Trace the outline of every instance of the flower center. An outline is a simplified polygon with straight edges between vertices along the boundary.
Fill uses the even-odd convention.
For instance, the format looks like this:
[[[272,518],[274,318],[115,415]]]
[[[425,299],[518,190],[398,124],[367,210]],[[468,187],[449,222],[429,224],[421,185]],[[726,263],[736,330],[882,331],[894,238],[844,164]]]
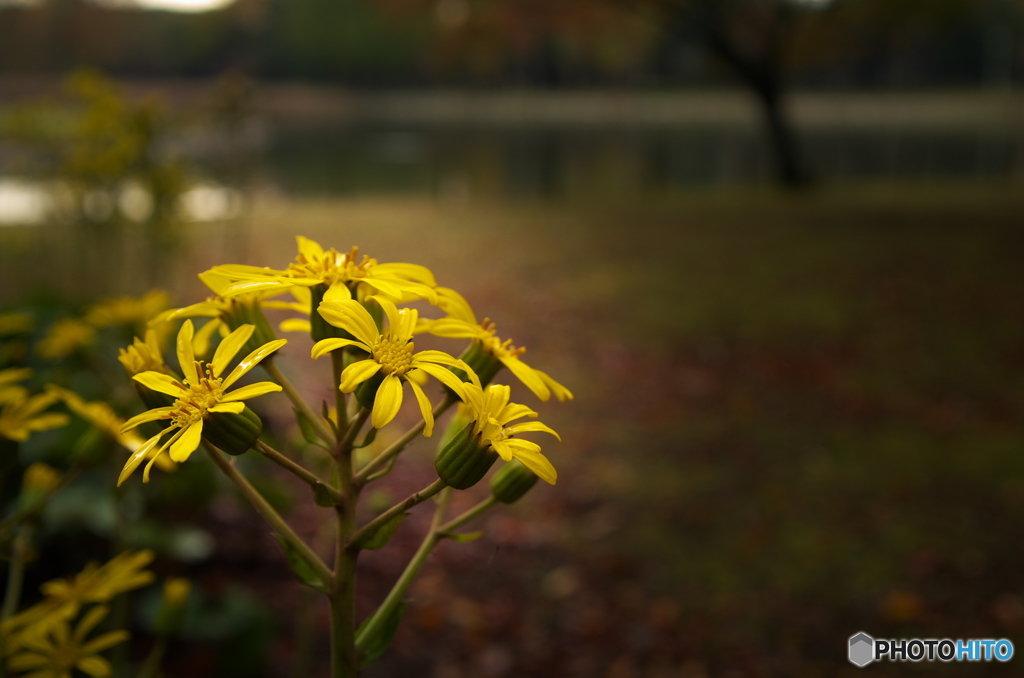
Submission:
[[[201,361],[196,361],[196,369],[200,376],[198,384],[190,384],[186,379],[184,385],[189,389],[187,393],[179,398],[173,403],[171,417],[174,423],[181,427],[185,427],[205,417],[209,409],[217,404],[222,397],[224,392],[222,379],[215,377],[212,365],[205,364]]]
[[[480,339],[486,349],[499,358],[506,357],[517,357],[526,351],[525,347],[515,347],[512,343],[512,339],[501,340],[496,335],[496,324],[492,322],[489,318],[485,318],[481,325],[481,330]]]
[[[353,247],[349,253],[343,254],[332,248],[324,253],[322,257],[307,258],[305,254],[299,253],[294,263],[290,264],[286,272],[289,277],[311,277],[319,279],[328,284],[332,284],[339,281],[343,282],[367,277],[372,266],[376,264],[376,260],[363,255],[362,260],[357,264],[359,254],[358,247]]]
[[[397,340],[388,337],[383,337],[374,345],[372,354],[374,359],[381,365],[381,371],[385,374],[394,374],[398,376],[403,376],[411,364],[414,347],[414,342]]]

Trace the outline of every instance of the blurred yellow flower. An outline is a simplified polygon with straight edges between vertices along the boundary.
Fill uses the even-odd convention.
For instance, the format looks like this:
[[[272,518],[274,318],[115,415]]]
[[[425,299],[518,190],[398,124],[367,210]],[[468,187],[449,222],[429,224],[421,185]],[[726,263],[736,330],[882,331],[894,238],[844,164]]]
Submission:
[[[542,371],[529,366],[518,357],[525,352],[526,348],[513,346],[510,338],[503,341],[496,335],[496,325],[487,318],[480,324],[468,303],[460,294],[450,288],[438,288],[439,305],[450,317],[423,323],[417,331],[425,331],[440,337],[469,339],[477,343],[481,349],[492,356],[508,369],[542,401],[548,401],[552,394],[560,401],[574,398],[572,392]],[[491,370],[475,365],[484,382],[490,381],[498,366]],[[467,355],[463,356],[471,365],[475,362]]]
[[[163,590],[163,600],[165,605],[172,609],[179,609],[183,607],[191,590],[191,582],[184,578],[171,577],[165,580]]]
[[[145,440],[134,431],[121,432],[121,428],[124,424],[124,420],[116,415],[110,406],[102,401],[87,402],[75,393],[54,385],[48,385],[47,391],[53,393],[63,401],[70,410],[104,432],[129,451],[134,453],[145,444]],[[163,471],[172,471],[177,468],[177,464],[168,458],[162,456],[155,462]]]
[[[23,640],[20,651],[15,652],[7,662],[8,670],[16,672],[31,671],[25,678],[71,678],[76,669],[96,678],[106,678],[112,675],[112,665],[98,654],[126,640],[129,636],[129,632],[121,630],[107,632],[86,642],[86,636],[107,616],[109,609],[105,606],[96,606],[87,612],[73,630],[67,620],[62,619],[48,627],[45,632],[28,636]]]
[[[509,425],[509,423],[524,417],[536,417],[537,413],[524,405],[509,403],[510,387],[506,385],[491,385],[484,390],[472,384],[467,384],[465,390],[467,403],[474,421],[474,433],[480,436],[482,443],[487,444],[506,462],[516,459],[542,479],[553,485],[557,480],[557,473],[550,461],[540,452],[541,447],[536,443],[514,437],[525,432],[546,432],[561,440],[556,432],[541,422],[526,422]]]
[[[111,299],[106,299],[94,304],[87,309],[84,321],[97,327],[120,326],[127,326],[144,327],[147,322],[161,311],[166,308],[169,302],[169,295],[164,290],[151,290],[141,297],[134,297],[128,296]]]
[[[396,302],[423,299],[436,303],[436,281],[431,271],[423,266],[401,263],[381,263],[364,255],[360,260],[358,248],[354,247],[347,253],[341,253],[334,249],[324,250],[321,245],[309,239],[297,236],[298,254],[294,262],[284,270],[238,265],[220,265],[210,270],[233,281],[221,294],[228,297],[246,293],[288,290],[297,287],[311,287],[322,284],[328,287],[323,296],[323,300],[336,301],[350,299],[356,294],[360,297],[381,293]]]
[[[362,304],[354,300],[324,301],[319,308],[320,315],[329,323],[350,333],[356,340],[334,338],[321,340],[312,347],[311,355],[315,359],[341,347],[354,346],[370,354],[369,358],[352,363],[342,371],[339,387],[342,392],[352,392],[362,383],[382,372],[384,376],[377,389],[371,415],[371,423],[376,428],[382,428],[392,421],[403,403],[403,381],[407,382],[412,389],[425,423],[424,435],[430,437],[434,425],[431,403],[418,382],[409,376],[420,370],[440,381],[463,398],[463,383],[448,367],[455,367],[465,371],[475,380],[476,376],[467,364],[441,351],[427,350],[414,354],[413,331],[417,323],[418,313],[415,309],[399,309],[390,301],[381,297],[372,297],[383,309],[388,320],[387,330],[382,334],[378,329],[374,319]]]
[[[0,437],[20,442],[27,440],[31,433],[60,427],[67,424],[68,418],[64,413],[42,412],[56,401],[56,396],[47,393],[28,396],[26,392],[14,396],[0,407]]]
[[[37,462],[30,465],[25,471],[22,478],[22,486],[25,491],[36,493],[45,493],[55,488],[59,482],[61,473],[45,463]]]
[[[0,625],[0,635],[15,639],[15,645],[22,639],[37,637],[55,625],[75,616],[84,604],[106,602],[118,594],[147,585],[155,579],[153,573],[144,569],[153,559],[153,553],[147,550],[139,551],[128,550],[123,552],[103,565],[91,562],[80,572],[67,579],[56,579],[45,583],[39,588],[46,598],[42,601],[9,618]]]
[[[34,318],[26,313],[12,312],[8,313],[0,314],[0,336],[5,336],[22,333],[30,332],[34,326]]]
[[[0,370],[0,404],[22,398],[28,395],[28,390],[17,383],[32,377],[33,371],[29,368],[12,368],[8,369]]]
[[[144,341],[135,336],[132,345],[126,348],[119,349],[118,359],[130,377],[142,372],[151,371],[167,372],[167,368],[164,362],[159,340],[155,331],[151,329],[146,331]]]
[[[65,357],[73,353],[81,347],[91,344],[95,337],[95,327],[83,321],[72,318],[63,318],[55,322],[49,329],[44,337],[36,345],[36,352],[44,358],[57,359]]]
[[[179,331],[177,339],[177,355],[184,379],[180,381],[164,373],[153,371],[136,374],[133,379],[150,389],[177,398],[172,405],[152,409],[130,419],[120,429],[126,432],[145,422],[159,420],[171,420],[171,425],[145,442],[128,460],[118,480],[118,485],[124,482],[145,458],[151,459],[144,470],[144,482],[148,482],[150,467],[168,448],[171,459],[179,463],[185,461],[200,444],[204,419],[216,413],[241,413],[246,406],[241,401],[283,389],[277,383],[261,382],[244,386],[227,394],[227,389],[265,358],[285,344],[288,340],[276,340],[265,344],[248,355],[226,377],[222,376],[229,363],[250,338],[255,328],[251,325],[243,325],[223,339],[210,363],[195,360],[193,348],[194,327],[191,320],[187,320]],[[161,444],[161,440],[167,433],[173,433]]]

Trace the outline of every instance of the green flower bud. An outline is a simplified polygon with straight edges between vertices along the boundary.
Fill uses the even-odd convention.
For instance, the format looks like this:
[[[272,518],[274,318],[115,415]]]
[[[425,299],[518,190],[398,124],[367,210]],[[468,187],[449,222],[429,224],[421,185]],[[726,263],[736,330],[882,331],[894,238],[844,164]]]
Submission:
[[[207,439],[214,445],[228,454],[235,455],[243,454],[252,448],[262,431],[262,420],[248,406],[240,413],[212,413],[203,422],[203,437]]]
[[[482,444],[480,437],[474,430],[474,422],[469,422],[440,449],[435,461],[435,468],[440,479],[455,489],[467,489],[481,480],[499,456],[489,446]]]
[[[512,459],[512,461],[506,464],[492,477],[490,482],[492,495],[499,501],[506,504],[514,503],[527,493],[537,482],[538,476],[516,459]]]
[[[500,360],[480,340],[473,340],[470,345],[459,358],[471,367],[480,380],[481,386],[486,387],[493,379],[503,366]],[[462,370],[453,367],[452,370],[462,381],[467,382],[471,381],[468,375]]]

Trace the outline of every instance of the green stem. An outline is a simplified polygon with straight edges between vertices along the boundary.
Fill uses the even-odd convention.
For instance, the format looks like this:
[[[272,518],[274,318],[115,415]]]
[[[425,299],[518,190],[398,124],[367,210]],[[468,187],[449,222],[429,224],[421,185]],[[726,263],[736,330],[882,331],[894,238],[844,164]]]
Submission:
[[[138,674],[138,678],[155,678],[159,670],[167,645],[167,639],[163,637],[158,637],[144,663],[140,669]]]
[[[313,411],[277,366],[272,357],[264,360],[261,364],[274,381],[280,385],[297,410],[311,423],[322,440],[329,445],[335,443],[335,435],[323,417]]]
[[[401,452],[407,444],[417,437],[423,430],[426,423],[422,421],[413,427],[380,454],[365,465],[355,476],[354,481],[360,487],[366,484],[373,472],[387,463]],[[449,395],[434,407],[433,416],[435,420],[455,402],[456,398]]]
[[[441,539],[439,528],[446,512],[451,493],[450,487],[442,493],[438,501],[431,525],[421,545],[381,605],[373,614],[361,630],[356,640],[357,648],[365,644],[368,638],[372,638],[380,632],[381,628],[401,602],[403,596],[435,547]]]
[[[443,480],[439,479],[427,487],[411,495],[401,502],[393,506],[358,530],[350,539],[349,544],[354,544],[359,542],[361,538],[377,529],[408,509],[421,503],[432,497],[442,490],[447,486]]]
[[[315,491],[326,492],[332,499],[335,504],[340,503],[341,499],[340,493],[313,473],[260,440],[256,440],[254,448],[271,461],[292,473],[305,482]]]
[[[312,550],[291,528],[287,523],[270,505],[266,500],[232,464],[228,462],[217,448],[206,441],[205,446],[212,460],[225,475],[234,483],[262,517],[268,522],[278,535],[292,546],[295,550],[319,577],[325,582],[331,581],[332,573],[323,562]]]
[[[345,349],[332,351],[330,354],[332,363],[333,382],[332,387],[335,393],[336,405],[335,404],[338,432],[338,437],[345,437],[347,430],[347,400],[348,394],[340,391],[339,386],[341,382],[341,375],[344,369],[344,361]]]
[[[353,444],[360,431],[371,414],[371,410],[363,407],[348,421],[345,434],[340,443],[340,448],[349,452],[353,449]]]
[[[16,613],[20,600],[23,585],[25,568],[31,537],[32,527],[26,524],[20,527],[14,539],[12,556],[9,567],[3,603],[0,609],[0,622],[5,621]]]
[[[474,519],[496,505],[499,501],[492,495],[451,521],[441,526],[438,530],[441,534],[448,534]]]

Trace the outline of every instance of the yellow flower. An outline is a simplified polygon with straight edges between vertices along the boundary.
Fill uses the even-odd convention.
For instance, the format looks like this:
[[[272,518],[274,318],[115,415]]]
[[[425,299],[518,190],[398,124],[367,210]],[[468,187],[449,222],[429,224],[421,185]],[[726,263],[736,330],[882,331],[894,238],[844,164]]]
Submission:
[[[145,444],[145,440],[134,431],[121,432],[121,428],[124,424],[124,420],[117,416],[108,404],[100,401],[87,402],[75,393],[54,385],[48,385],[47,391],[54,394],[62,400],[70,410],[110,436],[119,444],[130,452],[135,452]],[[172,471],[178,467],[176,463],[164,456],[160,456],[155,463],[164,471]],[[151,451],[155,455],[156,449]]]
[[[214,293],[204,301],[181,308],[167,310],[151,319],[150,326],[185,318],[206,317],[211,319],[194,335],[194,349],[197,354],[205,354],[208,350],[210,337],[216,332],[225,335],[241,324],[256,324],[258,329],[265,321],[260,308],[295,310],[305,314],[308,319],[310,308],[308,289],[303,288],[305,303],[297,296],[295,302],[275,301],[267,299],[288,290],[268,290],[225,296],[224,290],[232,284],[229,278],[215,271],[207,271],[197,276]],[[263,338],[264,342],[274,340],[268,325],[263,332],[257,331],[257,338]]]
[[[383,309],[388,320],[388,329],[382,334],[368,311],[356,300],[324,301],[319,308],[320,314],[327,322],[350,333],[356,340],[334,338],[321,340],[312,347],[311,355],[315,359],[344,346],[354,346],[370,354],[369,358],[352,363],[342,371],[339,387],[342,392],[352,392],[362,383],[380,373],[384,375],[375,396],[370,422],[376,428],[382,428],[392,421],[401,407],[403,399],[403,381],[409,384],[412,389],[425,423],[424,435],[430,437],[434,423],[430,401],[419,384],[411,377],[418,369],[440,381],[462,397],[464,383],[447,366],[463,369],[475,380],[473,370],[462,361],[440,351],[428,350],[414,354],[413,331],[417,323],[418,313],[415,309],[399,309],[386,298],[372,297]]]
[[[59,427],[66,425],[68,421],[68,417],[62,413],[42,412],[48,407],[55,402],[56,398],[53,394],[39,394],[29,397],[26,392],[14,396],[0,408],[0,437],[20,442],[27,440],[31,433]]]
[[[541,422],[526,422],[509,425],[509,423],[524,417],[536,417],[537,413],[524,405],[510,403],[510,387],[506,385],[490,385],[484,390],[472,384],[467,384],[465,390],[467,404],[474,420],[474,434],[479,435],[482,444],[488,445],[506,462],[517,459],[538,476],[553,486],[557,480],[557,473],[550,461],[540,452],[541,447],[536,443],[514,437],[523,432],[546,432],[561,440],[556,432]]]
[[[59,471],[44,463],[40,462],[32,463],[25,471],[22,480],[22,486],[25,491],[36,493],[45,493],[50,491],[56,487],[59,482],[61,475]]]
[[[136,375],[132,378],[150,389],[177,398],[171,406],[152,409],[130,419],[121,427],[122,432],[128,431],[145,422],[159,420],[171,420],[171,426],[145,442],[128,460],[118,480],[118,485],[124,482],[145,458],[151,458],[144,471],[144,482],[148,482],[150,469],[155,460],[168,449],[172,460],[179,463],[185,461],[197,448],[201,440],[204,420],[215,413],[241,413],[245,407],[243,401],[271,392],[280,391],[282,387],[272,382],[261,382],[245,386],[228,393],[227,389],[265,358],[285,344],[288,340],[278,340],[267,343],[249,354],[226,377],[222,376],[228,364],[249,339],[255,328],[251,325],[243,325],[224,338],[218,347],[210,364],[195,360],[192,343],[194,330],[191,320],[187,320],[180,329],[177,339],[177,355],[184,378],[181,382],[166,374],[154,371],[144,372]],[[174,432],[161,445],[160,440],[169,432]]]
[[[128,296],[112,299],[106,299],[90,306],[85,315],[84,321],[97,327],[104,327],[125,325],[132,326],[143,326],[158,313],[167,307],[170,298],[167,292],[160,290],[151,290],[141,297],[134,297]]]
[[[54,359],[66,357],[81,347],[91,344],[94,339],[96,330],[92,325],[73,318],[64,318],[55,322],[49,329],[46,336],[37,343],[36,348],[37,353],[42,357]]]
[[[0,635],[15,639],[15,646],[24,638],[37,637],[53,626],[75,616],[84,604],[106,602],[118,594],[147,585],[154,580],[154,574],[144,569],[153,559],[153,553],[147,550],[139,551],[127,550],[101,566],[94,562],[89,563],[82,571],[67,579],[56,579],[45,583],[39,588],[45,597],[43,601],[11,617],[0,625]]]
[[[112,665],[98,654],[124,641],[130,636],[125,630],[111,631],[87,641],[85,637],[107,616],[109,609],[105,606],[96,606],[87,613],[72,631],[70,624],[64,619],[52,625],[43,633],[25,639],[22,650],[12,655],[7,663],[8,670],[16,672],[31,671],[24,678],[71,678],[76,669],[96,678],[106,678],[112,675]]]
[[[166,606],[173,609],[179,609],[183,607],[191,590],[191,583],[188,579],[182,578],[171,577],[165,580],[163,590],[163,601]]]
[[[30,368],[12,368],[8,369],[0,370],[0,404],[26,397],[28,393],[27,389],[17,383],[31,377],[33,372]]]
[[[401,263],[381,263],[364,255],[360,261],[358,248],[354,247],[347,253],[341,253],[334,249],[326,250],[314,241],[298,235],[297,244],[299,252],[294,262],[284,270],[236,265],[215,266],[211,271],[228,277],[233,282],[221,293],[227,297],[245,293],[288,290],[297,287],[311,287],[322,284],[328,286],[322,300],[336,301],[354,298],[354,292],[360,298],[380,293],[395,301],[409,301],[422,298],[436,303],[435,278],[428,268],[416,265]]]
[[[118,360],[131,377],[142,372],[153,371],[164,372],[168,371],[163,359],[160,343],[156,332],[151,329],[146,332],[144,341],[135,336],[130,347],[119,349]]]
[[[450,317],[424,323],[417,331],[425,331],[440,337],[470,339],[475,343],[463,358],[473,365],[484,382],[488,382],[500,367],[495,364],[490,368],[485,364],[476,364],[477,353],[482,352],[491,356],[507,368],[542,401],[547,401],[553,395],[560,401],[574,398],[571,392],[544,372],[531,367],[518,358],[527,349],[513,346],[510,338],[503,341],[496,335],[496,325],[487,318],[480,324],[466,300],[455,291],[447,288],[438,288],[439,305]]]

